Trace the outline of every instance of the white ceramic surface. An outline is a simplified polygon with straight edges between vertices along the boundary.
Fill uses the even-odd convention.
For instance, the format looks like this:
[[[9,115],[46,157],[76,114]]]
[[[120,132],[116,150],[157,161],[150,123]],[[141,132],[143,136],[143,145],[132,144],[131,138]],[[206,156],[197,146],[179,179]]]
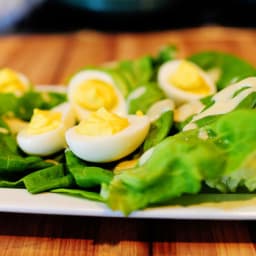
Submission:
[[[2,188],[0,190],[0,212],[43,214],[65,215],[84,216],[115,217],[124,217],[121,213],[112,211],[103,204],[101,203],[84,199],[60,194],[50,193],[42,193],[34,195],[31,194],[24,189]],[[219,207],[198,205],[188,206],[166,206],[153,208],[149,208],[145,210],[137,211],[132,213],[128,218],[140,218],[163,219],[184,219],[227,220],[256,220],[256,205],[250,205],[226,209]]]

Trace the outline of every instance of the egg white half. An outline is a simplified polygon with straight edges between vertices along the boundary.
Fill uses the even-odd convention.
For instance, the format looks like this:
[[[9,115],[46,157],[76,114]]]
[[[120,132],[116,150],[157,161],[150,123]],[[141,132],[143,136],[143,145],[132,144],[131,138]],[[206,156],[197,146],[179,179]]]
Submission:
[[[20,148],[26,153],[32,155],[46,156],[57,152],[62,149],[66,148],[65,136],[65,132],[68,128],[72,127],[75,123],[75,117],[69,103],[62,103],[51,110],[51,111],[62,112],[62,117],[61,124],[55,129],[42,133],[32,134],[28,131],[27,126],[18,133],[17,138],[17,142]]]
[[[203,71],[200,67],[195,64],[191,63],[196,69],[200,76],[202,77],[209,88],[209,93],[205,94],[193,92],[190,92],[177,87],[172,84],[171,84],[169,80],[171,75],[175,72],[180,64],[183,60],[173,60],[165,63],[160,67],[158,74],[158,82],[160,87],[165,93],[168,97],[174,100],[177,105],[193,100],[195,100],[215,93],[216,91],[216,87],[213,81],[208,75],[207,73]]]
[[[150,121],[148,117],[144,116],[128,115],[129,126],[123,130],[117,133],[112,135],[102,136],[90,136],[84,135],[77,133],[75,127],[70,128],[66,133],[66,140],[69,147],[74,154],[78,157],[84,160],[92,162],[109,162],[117,160],[128,155],[138,148],[142,143],[148,133],[150,125]]]
[[[7,84],[10,84],[14,83],[14,86],[11,91],[6,91],[12,93],[19,97],[20,96],[22,96],[25,92],[29,90],[31,86],[31,83],[27,76],[24,74],[8,68],[4,68],[0,70],[0,72],[11,72],[12,74],[10,79],[12,80],[8,81],[7,80]],[[22,85],[23,88],[15,88],[16,81],[12,82],[13,75],[15,76],[15,80],[17,79]],[[4,81],[4,85],[6,85],[5,83]],[[8,85],[7,86],[8,89]]]
[[[127,113],[127,107],[126,102],[124,97],[119,90],[115,85],[115,83],[113,79],[110,75],[105,72],[97,70],[85,70],[77,73],[70,81],[68,85],[67,93],[69,101],[76,112],[78,119],[79,120],[83,120],[81,119],[87,118],[91,111],[91,110],[82,107],[75,101],[74,96],[76,91],[80,85],[88,80],[92,80],[94,79],[102,81],[110,85],[111,85],[114,90],[118,101],[114,108],[110,110],[110,111],[119,115],[126,115]]]

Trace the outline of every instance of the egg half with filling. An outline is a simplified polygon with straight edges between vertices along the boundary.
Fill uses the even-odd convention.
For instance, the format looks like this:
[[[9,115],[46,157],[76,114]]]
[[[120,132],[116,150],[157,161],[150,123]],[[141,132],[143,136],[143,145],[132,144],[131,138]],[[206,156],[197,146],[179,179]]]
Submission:
[[[81,120],[87,117],[90,112],[94,112],[101,108],[104,108],[108,111],[121,115],[127,114],[127,109],[126,102],[123,96],[119,90],[115,85],[114,79],[110,75],[103,71],[97,70],[85,70],[78,73],[71,79],[69,83],[67,92],[69,101],[76,112],[78,119]]]
[[[0,93],[12,93],[16,95],[16,96],[20,96],[28,90],[29,90],[30,86],[30,83],[28,79],[24,74],[20,73],[8,68],[2,68],[4,69],[0,69]]]
[[[33,115],[28,125],[18,133],[17,138],[17,142],[19,146],[25,153],[33,155],[46,156],[50,155],[57,152],[66,147],[65,137],[65,133],[67,129],[75,125],[75,117],[69,103],[63,103],[50,110],[46,110],[34,109]]]
[[[160,87],[165,93],[168,97],[172,99],[178,104],[205,97],[214,94],[216,91],[216,87],[214,83],[206,73],[200,67],[193,63],[187,60],[175,60],[164,63],[160,68],[158,74],[158,82]]]
[[[147,116],[135,115],[120,116],[105,109],[102,108],[97,111],[90,114],[87,118],[83,120],[76,126],[69,129],[66,133],[66,140],[69,147],[76,156],[84,160],[92,162],[111,162],[122,158],[130,154],[140,146],[148,133],[150,125],[150,121]]]

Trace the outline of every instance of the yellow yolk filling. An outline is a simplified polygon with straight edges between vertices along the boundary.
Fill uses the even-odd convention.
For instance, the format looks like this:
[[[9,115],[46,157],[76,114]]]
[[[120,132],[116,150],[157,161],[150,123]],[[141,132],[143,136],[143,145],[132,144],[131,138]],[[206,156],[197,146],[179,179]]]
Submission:
[[[77,133],[84,135],[91,136],[103,136],[116,134],[129,126],[129,122],[127,118],[121,117],[113,113],[109,112],[103,108],[102,108],[95,112],[92,112],[87,119],[81,121],[79,125],[75,128]]]
[[[144,116],[144,114],[141,110],[137,110],[136,113],[137,116]]]
[[[136,167],[137,163],[138,163],[138,159],[131,159],[133,160],[129,160],[123,161],[117,164],[114,169],[115,174],[119,173],[123,170],[132,168]]]
[[[210,93],[210,89],[208,85],[202,76],[197,68],[194,64],[187,61],[182,61],[179,65],[174,73],[170,76],[169,81],[171,84],[178,88],[188,92],[202,94],[206,94]]]
[[[118,100],[114,88],[109,84],[103,81],[94,79],[92,79],[84,82],[80,85],[78,87],[74,95],[74,99],[76,103],[77,103],[83,108],[87,109],[91,111],[95,111],[103,107],[108,110],[110,110],[116,106]]]
[[[38,134],[47,132],[55,129],[59,127],[61,123],[62,115],[60,112],[56,112],[47,110],[44,110],[34,109],[33,115],[29,124],[27,128],[27,132],[30,134]]]
[[[26,91],[27,87],[21,80],[16,72],[11,70],[11,69],[6,68],[1,70],[0,71],[0,93],[13,93],[17,95],[19,95]]]

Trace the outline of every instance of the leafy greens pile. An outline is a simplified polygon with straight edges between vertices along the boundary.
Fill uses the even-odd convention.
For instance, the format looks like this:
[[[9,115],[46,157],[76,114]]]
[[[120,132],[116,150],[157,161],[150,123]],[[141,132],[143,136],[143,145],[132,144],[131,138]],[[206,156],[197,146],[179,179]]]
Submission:
[[[112,171],[117,163],[105,164],[95,164],[78,159],[69,149],[54,155],[49,159],[40,157],[26,155],[18,148],[14,134],[6,121],[6,116],[15,117],[25,121],[30,120],[33,108],[49,109],[67,100],[65,94],[49,92],[39,92],[32,89],[21,97],[17,97],[10,93],[0,94],[0,187],[14,187],[25,188],[33,194],[46,191],[77,196],[106,203],[111,209],[121,211],[126,215],[136,210],[159,204],[168,204],[172,200],[184,194],[199,194],[205,187],[222,193],[235,192],[241,189],[246,192],[256,191],[256,93],[251,94],[231,112],[209,118],[201,122],[198,128],[186,131],[179,130],[179,124],[175,124],[172,111],[168,111],[162,114],[159,119],[152,123],[150,131],[143,145],[127,159],[140,158],[136,167],[120,171]],[[162,49],[156,57],[147,56],[134,60],[128,60],[117,62],[114,67],[107,67],[103,69],[112,74],[125,97],[129,98],[129,94],[143,85],[147,88],[140,97],[129,102],[129,112],[134,113],[138,110],[146,111],[154,103],[166,97],[158,87],[156,77],[159,66],[169,60],[176,58],[176,47],[169,46]],[[250,76],[256,76],[256,69],[245,61],[229,54],[218,52],[201,52],[188,57],[192,61],[207,71],[217,69],[219,73],[217,80],[218,91],[234,82]],[[203,101],[207,109],[212,103],[212,97]],[[206,137],[199,136],[203,133]]]

